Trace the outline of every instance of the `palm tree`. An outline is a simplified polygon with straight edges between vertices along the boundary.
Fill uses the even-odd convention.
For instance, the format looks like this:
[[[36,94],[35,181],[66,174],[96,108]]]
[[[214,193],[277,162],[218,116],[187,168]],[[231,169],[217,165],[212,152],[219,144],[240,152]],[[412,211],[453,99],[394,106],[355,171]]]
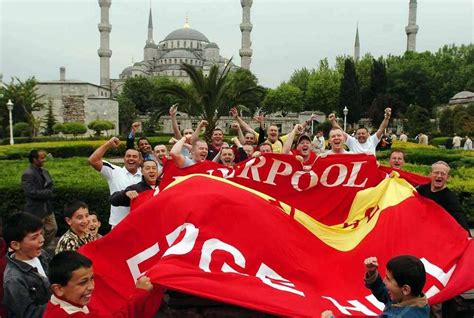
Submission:
[[[216,64],[211,67],[208,76],[204,76],[202,71],[189,64],[184,63],[181,67],[191,79],[190,86],[184,87],[178,84],[165,85],[159,89],[160,93],[170,94],[177,97],[181,109],[189,115],[198,117],[208,122],[205,137],[209,141],[212,132],[219,118],[228,114],[231,108],[240,103],[246,95],[258,91],[263,92],[263,88],[259,86],[254,86],[236,91],[231,88],[231,83],[228,79],[231,64],[230,60],[222,70]]]

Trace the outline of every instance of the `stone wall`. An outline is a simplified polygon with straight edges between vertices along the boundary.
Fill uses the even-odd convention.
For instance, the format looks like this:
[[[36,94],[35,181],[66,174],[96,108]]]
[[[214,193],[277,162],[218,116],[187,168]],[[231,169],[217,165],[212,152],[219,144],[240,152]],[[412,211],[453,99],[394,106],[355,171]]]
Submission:
[[[62,96],[63,112],[63,121],[66,122],[73,122],[71,121],[85,123],[85,118],[84,97],[82,96]]]

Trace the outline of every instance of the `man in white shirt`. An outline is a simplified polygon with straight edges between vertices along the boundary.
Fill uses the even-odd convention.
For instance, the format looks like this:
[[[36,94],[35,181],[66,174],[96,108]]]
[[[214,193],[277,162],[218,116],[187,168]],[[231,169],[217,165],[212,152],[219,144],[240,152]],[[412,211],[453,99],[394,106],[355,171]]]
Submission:
[[[325,149],[325,139],[323,135],[323,131],[322,130],[318,130],[316,135],[314,137],[312,142],[313,150],[317,153],[323,153]]]
[[[356,137],[353,137],[344,132],[346,138],[345,142],[351,152],[356,153],[371,153],[375,155],[376,147],[380,140],[382,136],[384,131],[388,126],[389,121],[391,114],[391,108],[386,108],[385,111],[384,119],[375,134],[369,136],[368,128],[358,128],[356,132]],[[329,114],[328,119],[334,128],[341,128],[337,123],[335,114]]]
[[[462,138],[456,134],[454,134],[453,141],[453,149],[460,149],[461,147]]]
[[[472,141],[469,136],[465,136],[464,150],[471,150],[473,149],[473,145]]]
[[[120,141],[117,137],[112,137],[111,139],[95,150],[88,160],[89,164],[102,174],[107,180],[109,186],[110,194],[113,194],[114,192],[123,190],[130,185],[135,184],[141,181],[142,177],[141,171],[139,170],[142,160],[140,152],[134,149],[127,149],[124,156],[124,167],[120,167],[102,159],[105,154],[109,149],[118,148]],[[117,225],[120,221],[126,217],[129,212],[129,207],[122,206],[118,207],[111,206],[109,224],[113,227]]]

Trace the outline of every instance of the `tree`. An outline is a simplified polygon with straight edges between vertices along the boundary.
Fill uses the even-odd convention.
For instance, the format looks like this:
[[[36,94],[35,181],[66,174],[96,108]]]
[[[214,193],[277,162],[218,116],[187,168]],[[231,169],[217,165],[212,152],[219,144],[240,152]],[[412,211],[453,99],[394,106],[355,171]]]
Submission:
[[[327,59],[320,60],[320,62],[318,69],[310,75],[308,82],[305,100],[305,110],[318,110],[325,113],[329,113],[337,109],[339,104],[340,83],[341,77],[339,73],[329,67]]]
[[[87,127],[83,124],[79,122],[67,122],[62,125],[62,132],[65,134],[71,134],[75,137],[80,134],[83,134],[87,132]]]
[[[52,100],[49,100],[48,103],[48,110],[45,116],[44,121],[45,125],[44,134],[48,136],[50,136],[54,134],[54,130],[53,128],[57,121],[56,120],[54,116],[53,109]]]
[[[282,83],[275,89],[270,89],[267,94],[263,102],[263,109],[267,112],[272,113],[277,111],[292,112],[298,112],[302,111],[303,107],[303,94],[299,88],[287,83]]]
[[[245,106],[249,113],[248,115],[253,115],[258,109],[262,107],[262,103],[265,97],[265,90],[258,85],[258,80],[255,75],[248,70],[239,67],[236,71],[230,72],[228,76],[229,88],[229,95],[236,95],[237,92],[244,91],[250,89],[254,87],[260,87],[260,89],[253,90],[242,96],[240,103]]]
[[[180,104],[180,109],[192,116],[196,116],[208,122],[208,126],[206,130],[206,138],[209,142],[213,130],[216,126],[218,119],[222,116],[228,115],[230,108],[238,104],[245,99],[246,95],[252,93],[256,90],[262,90],[262,88],[257,86],[235,91],[231,90],[231,84],[228,80],[229,71],[232,64],[228,63],[224,68],[220,69],[218,65],[214,65],[210,68],[208,76],[204,76],[202,71],[189,64],[184,63],[181,67],[191,79],[190,85],[186,88],[176,83],[163,86],[156,92],[160,94],[169,94],[176,97]]]
[[[106,131],[111,130],[115,128],[115,126],[113,122],[105,120],[95,120],[91,122],[90,122],[87,127],[95,132],[95,136],[100,136],[103,131],[108,132]]]
[[[36,136],[40,127],[40,121],[34,116],[33,112],[40,110],[45,106],[38,100],[44,96],[37,94],[37,83],[36,78],[32,77],[23,82],[20,79],[16,78],[9,84],[2,88],[3,100],[6,102],[9,98],[14,103],[13,116],[13,122],[21,122],[23,121],[28,123],[30,128],[30,136]],[[3,120],[2,127],[8,127],[8,114],[6,114],[7,110],[0,107],[5,113],[1,116]]]
[[[28,123],[24,122],[18,122],[13,125],[13,132],[14,136],[19,137],[24,137],[29,135],[30,131],[30,127]]]
[[[138,116],[138,112],[134,103],[123,94],[120,94],[117,99],[119,104],[119,131],[123,132],[127,131]]]
[[[140,76],[132,77],[127,79],[123,87],[122,94],[121,95],[132,101],[136,108],[140,113],[144,113],[148,112],[150,107],[152,103],[151,97],[151,93],[155,87],[152,82],[148,77]]]
[[[431,131],[430,116],[428,110],[419,106],[415,105],[410,105],[406,113],[406,117],[407,121],[406,126],[408,132],[413,136],[414,136],[420,133],[427,133]]]
[[[362,112],[360,100],[360,94],[357,76],[355,71],[355,67],[352,59],[349,58],[345,60],[344,69],[344,74],[341,80],[338,112],[342,113],[342,109],[346,106],[350,110],[347,119],[349,123],[353,123],[358,121],[361,118]]]
[[[372,83],[371,79],[373,68],[373,64],[374,58],[370,53],[366,53],[360,60],[358,60],[355,64],[356,73],[359,87],[360,97],[360,102],[363,110],[370,106],[375,96],[372,96],[371,91],[371,83]]]
[[[453,112],[448,106],[447,108],[440,112],[439,121],[439,125],[441,133],[445,136],[452,136],[454,132]]]

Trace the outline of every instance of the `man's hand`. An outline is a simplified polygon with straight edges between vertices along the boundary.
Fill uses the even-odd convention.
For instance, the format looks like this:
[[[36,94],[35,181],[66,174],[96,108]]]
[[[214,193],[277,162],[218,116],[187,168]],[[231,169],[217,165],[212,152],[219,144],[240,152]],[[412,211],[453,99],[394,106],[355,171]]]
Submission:
[[[128,198],[129,196],[130,200],[136,199],[135,198],[139,195],[137,191],[131,190],[133,191],[128,191],[125,193]]]
[[[236,107],[232,107],[229,112],[230,116],[234,118],[238,117],[238,111]]]
[[[391,117],[391,110],[392,112],[391,108],[385,108],[384,113],[384,117],[388,119]]]
[[[321,318],[333,318],[335,317],[332,311],[328,310],[326,310],[321,313]]]
[[[132,124],[131,129],[134,133],[140,128],[141,124],[140,122],[135,122],[133,123]]]
[[[235,144],[238,148],[242,147],[242,145],[238,138],[239,137],[233,137],[231,140],[231,142]]]
[[[328,115],[328,119],[331,123],[332,122],[336,121],[336,115],[333,113],[332,113]]]
[[[116,137],[112,137],[107,143],[107,146],[110,148],[118,148],[120,144],[120,140]]]
[[[254,118],[253,119],[258,122],[261,126],[263,126],[264,120],[264,115],[257,115],[259,116],[254,116]]]
[[[300,134],[304,132],[304,127],[300,124],[296,124],[294,127],[293,132],[296,134]]]
[[[233,122],[231,125],[231,128],[236,131],[238,131],[239,127],[240,127],[238,123],[237,122]]]
[[[378,262],[376,257],[369,257],[364,260],[364,264],[366,268],[366,270],[369,275],[369,276],[376,272],[378,267]]]
[[[169,115],[172,116],[176,116],[178,108],[178,104],[175,104],[171,106],[169,110]]]
[[[198,125],[198,126],[202,128],[202,127],[206,127],[208,126],[208,122],[205,120],[201,120]]]
[[[149,292],[153,290],[153,285],[149,277],[144,275],[139,278],[138,279],[136,283],[136,288],[144,289],[145,290]]]

